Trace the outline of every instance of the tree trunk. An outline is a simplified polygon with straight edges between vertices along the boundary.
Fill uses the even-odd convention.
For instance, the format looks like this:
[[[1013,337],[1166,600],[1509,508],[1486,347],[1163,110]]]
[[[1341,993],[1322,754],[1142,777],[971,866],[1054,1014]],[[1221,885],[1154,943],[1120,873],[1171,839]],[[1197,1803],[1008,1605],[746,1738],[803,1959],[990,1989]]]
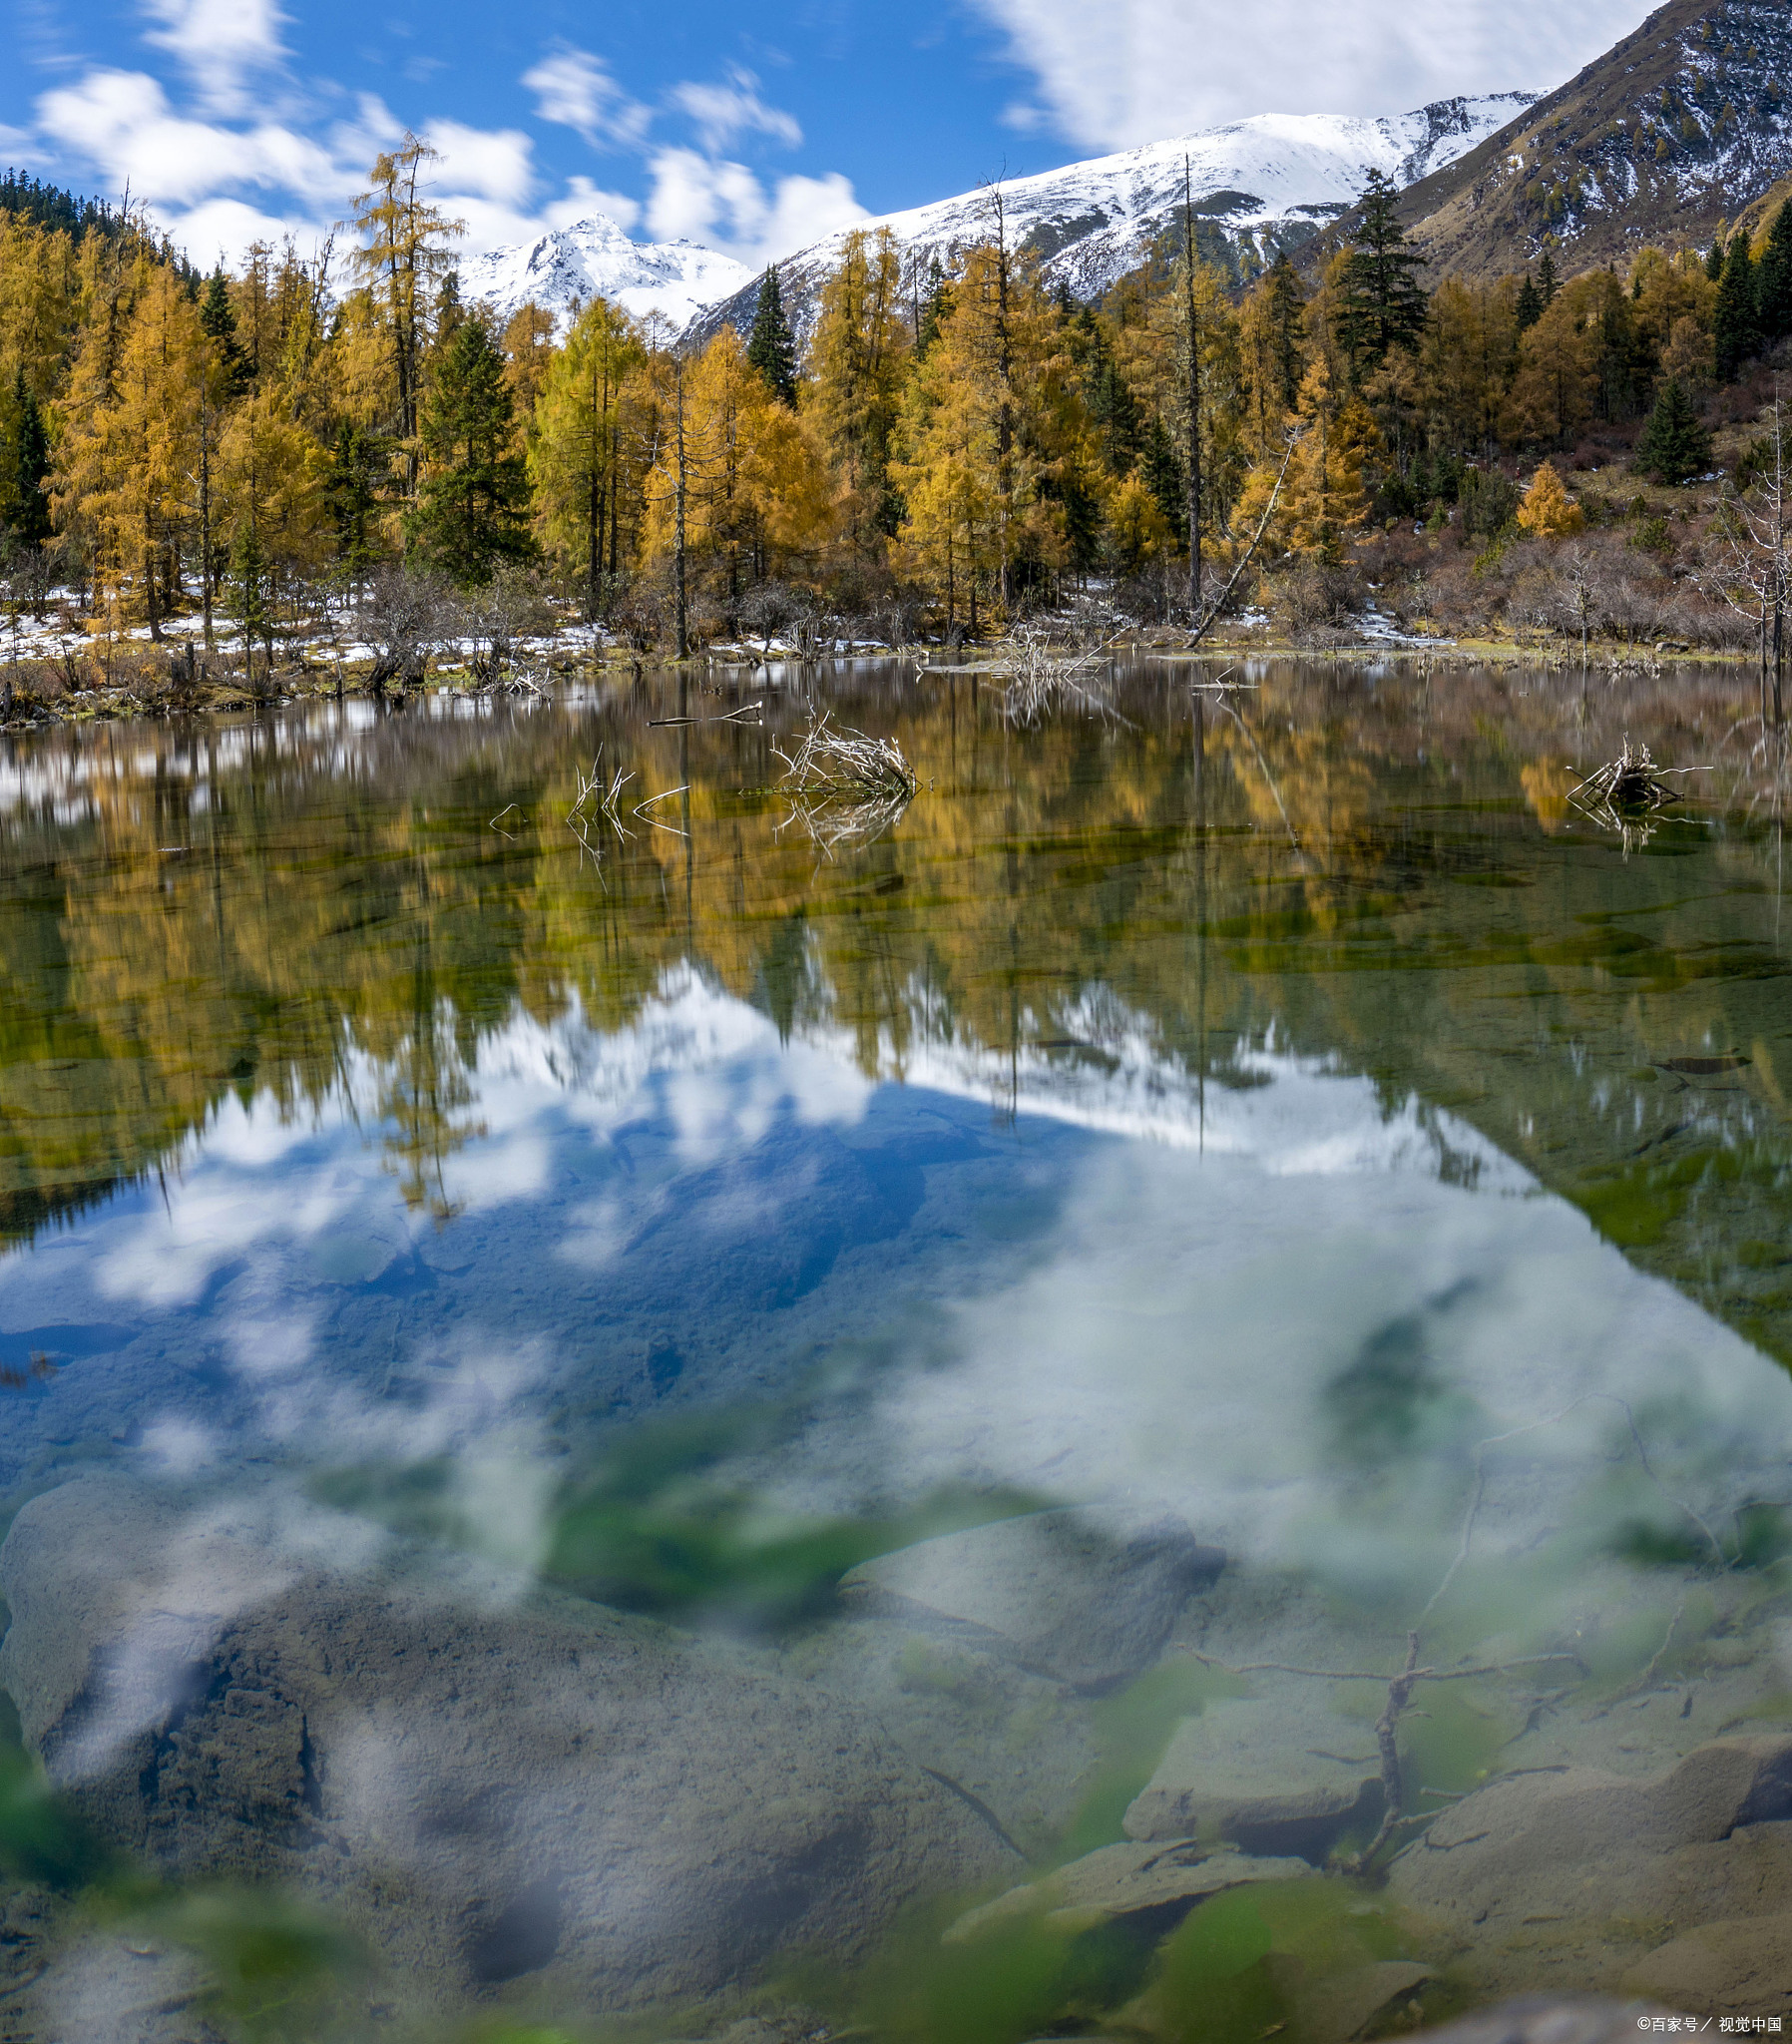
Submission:
[[[1202,572],[1200,526],[1202,493],[1198,340],[1194,265],[1195,257],[1188,160],[1185,155],[1183,217],[1185,284],[1185,334],[1187,350],[1185,399],[1188,458],[1186,478],[1186,513],[1189,531],[1188,605],[1191,626],[1199,622],[1202,594]]]
[[[674,518],[674,602],[677,657],[682,660],[687,653],[686,530],[686,460],[682,382],[682,363],[675,370],[676,416],[676,468]]]

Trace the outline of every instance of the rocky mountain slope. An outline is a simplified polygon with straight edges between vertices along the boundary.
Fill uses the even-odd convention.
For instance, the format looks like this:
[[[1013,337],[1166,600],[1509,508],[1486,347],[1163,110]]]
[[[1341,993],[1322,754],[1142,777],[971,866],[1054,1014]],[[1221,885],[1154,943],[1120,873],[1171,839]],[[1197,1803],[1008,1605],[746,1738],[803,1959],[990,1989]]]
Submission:
[[[1411,184],[1402,201],[1402,217],[1439,273],[1494,275],[1523,269],[1552,241],[1560,268],[1574,270],[1621,259],[1645,243],[1702,246],[1792,172],[1792,13],[1783,0],[1670,0],[1612,50],[1485,140]]]
[[[1154,242],[1179,220],[1186,160],[1195,215],[1210,257],[1248,272],[1307,240],[1351,209],[1374,167],[1406,186],[1454,160],[1533,102],[1531,93],[1445,100],[1402,116],[1378,118],[1268,115],[1005,183],[999,189],[1011,241],[1044,256],[1047,274],[1086,298],[1106,289],[1143,259]],[[947,269],[960,253],[992,233],[992,193],[982,190],[864,222],[866,233],[887,227],[902,247],[906,271],[920,283],[935,257]],[[800,334],[811,324],[819,282],[837,262],[845,233],[837,234],[779,262],[785,303]],[[756,282],[693,320],[691,337],[701,339],[729,320],[744,331],[756,303]]]
[[[460,266],[461,293],[468,302],[488,302],[503,320],[531,298],[568,319],[576,305],[601,294],[639,319],[658,312],[680,331],[700,308],[726,297],[752,281],[754,273],[734,258],[685,240],[664,245],[635,243],[607,216],[597,215],[529,243],[462,259]]]

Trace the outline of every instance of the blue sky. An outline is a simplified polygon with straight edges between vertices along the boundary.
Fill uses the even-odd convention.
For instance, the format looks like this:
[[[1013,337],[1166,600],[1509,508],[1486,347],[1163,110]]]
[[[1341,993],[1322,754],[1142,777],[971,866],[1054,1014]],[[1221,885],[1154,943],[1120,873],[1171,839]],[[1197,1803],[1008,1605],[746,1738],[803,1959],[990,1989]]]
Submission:
[[[694,0],[604,7],[565,0],[502,9],[449,0],[11,0],[14,61],[0,80],[0,155],[54,182],[117,199],[126,183],[202,264],[289,228],[304,246],[342,217],[372,155],[409,126],[442,150],[438,196],[468,223],[470,250],[499,246],[603,210],[641,239],[691,238],[753,261],[785,254],[852,219],[951,195],[1005,172],[1016,175],[1260,112],[1396,113],[1450,93],[1551,88],[1638,22],[1641,0],[804,0],[793,6]]]

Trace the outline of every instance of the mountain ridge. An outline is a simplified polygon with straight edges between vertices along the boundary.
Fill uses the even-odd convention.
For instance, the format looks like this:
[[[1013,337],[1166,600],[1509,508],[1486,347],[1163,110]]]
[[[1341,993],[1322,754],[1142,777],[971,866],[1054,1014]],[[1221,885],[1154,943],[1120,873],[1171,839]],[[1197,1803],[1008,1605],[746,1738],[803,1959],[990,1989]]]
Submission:
[[[1524,269],[1550,247],[1560,267],[1578,269],[1626,259],[1648,241],[1702,247],[1792,173],[1792,17],[1784,5],[1755,0],[1668,0],[1611,49],[1473,148],[1403,190],[1396,211],[1435,274],[1489,277]],[[1320,262],[1348,229],[1348,219],[1308,249],[1308,261]]]
[[[1080,297],[1099,294],[1145,257],[1152,243],[1179,215],[1186,157],[1199,233],[1208,255],[1235,271],[1252,272],[1282,250],[1300,247],[1353,205],[1374,166],[1404,185],[1476,143],[1536,96],[1516,92],[1446,99],[1399,116],[1265,115],[1001,183],[1004,205],[1018,244],[1040,254],[1049,276],[1063,277]],[[724,323],[751,323],[760,272],[694,243],[635,244],[609,216],[594,217],[461,262],[462,296],[490,304],[501,321],[532,297],[567,320],[574,304],[601,293],[639,317],[658,310],[694,342],[703,342]],[[892,227],[917,276],[937,255],[944,266],[985,233],[988,188],[865,220],[858,231]],[[838,258],[846,229],[779,259],[786,304],[800,334],[812,325],[821,279]]]
[[[1264,115],[999,184],[1005,216],[1018,247],[1037,253],[1049,279],[1065,281],[1078,297],[1097,296],[1147,257],[1152,244],[1179,219],[1186,159],[1194,214],[1206,254],[1240,277],[1268,264],[1281,250],[1298,248],[1352,208],[1374,166],[1403,184],[1474,145],[1536,95],[1509,92],[1443,100],[1399,116]],[[917,280],[935,256],[947,269],[956,256],[987,237],[990,187],[866,220],[784,257],[777,264],[786,311],[801,338],[812,327],[821,280],[836,263],[847,234],[892,230]],[[727,322],[744,331],[756,305],[756,281],[693,318],[687,338],[701,343]]]

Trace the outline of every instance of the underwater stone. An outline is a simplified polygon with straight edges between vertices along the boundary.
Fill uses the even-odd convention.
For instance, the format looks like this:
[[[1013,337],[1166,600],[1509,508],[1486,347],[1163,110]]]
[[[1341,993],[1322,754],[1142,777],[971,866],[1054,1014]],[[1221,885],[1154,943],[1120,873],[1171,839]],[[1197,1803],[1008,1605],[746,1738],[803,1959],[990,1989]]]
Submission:
[[[927,1628],[955,1630],[988,1643],[999,1642],[1021,1665],[1081,1688],[1100,1689],[1119,1683],[1153,1662],[1190,1593],[1212,1581],[1225,1566],[1224,1553],[1200,1545],[1182,1520],[1165,1516],[1118,1539],[1078,1511],[1055,1509],[932,1539],[861,1564],[841,1578],[842,1601]]]
[[[1374,1826],[1384,1802],[1377,1755],[1369,1729],[1333,1715],[1318,1685],[1309,1698],[1221,1699],[1207,1703],[1199,1716],[1182,1719],[1154,1775],[1124,1814],[1123,1829],[1134,1839],[1149,1840],[1196,1836],[1225,1839],[1248,1851],[1291,1854],[1319,1863],[1347,1825]],[[1365,1749],[1357,1756],[1339,1750],[1354,1742]]]
[[[1731,2016],[1792,2017],[1792,1912],[1773,1915],[1722,1919],[1701,1925],[1661,1946],[1629,1971],[1625,1984],[1675,2007],[1698,2010],[1719,2009]]]
[[[1018,1862],[970,1808],[892,1747],[871,1720],[814,1686],[762,1671],[748,1650],[707,1644],[558,1592],[528,1592],[482,1565],[410,1560],[367,1526],[276,1489],[212,1501],[108,1476],[84,1476],[26,1504],[0,1552],[0,1580],[14,1616],[0,1659],[28,1743],[87,1818],[170,1876],[281,1881],[364,1935],[420,2001],[459,2004],[517,1978],[594,2012],[725,1987],[792,1942],[852,1954],[916,1893],[983,1881]]]
[[[1792,1736],[1711,1741],[1654,1777],[1624,1778],[1587,1767],[1531,1772],[1492,1784],[1445,1811],[1390,1868],[1390,1888],[1401,1904],[1423,1912],[1461,1941],[1466,1975],[1496,1991],[1556,1986],[1665,1990],[1665,1977],[1649,1969],[1670,1937],[1683,1948],[1668,1962],[1689,1979],[1711,1977],[1687,1933],[1736,1918],[1762,1918],[1792,1890]],[[1717,2014],[1755,2013],[1743,1968],[1701,2008]]]
[[[945,1942],[965,1942],[1002,1923],[1035,1913],[1059,1928],[1086,1928],[1114,1918],[1148,1912],[1165,1912],[1237,1885],[1312,1876],[1313,1868],[1300,1858],[1258,1858],[1232,1851],[1208,1852],[1186,1840],[1172,1845],[1117,1844],[1101,1848],[958,1918],[945,1933]]]

